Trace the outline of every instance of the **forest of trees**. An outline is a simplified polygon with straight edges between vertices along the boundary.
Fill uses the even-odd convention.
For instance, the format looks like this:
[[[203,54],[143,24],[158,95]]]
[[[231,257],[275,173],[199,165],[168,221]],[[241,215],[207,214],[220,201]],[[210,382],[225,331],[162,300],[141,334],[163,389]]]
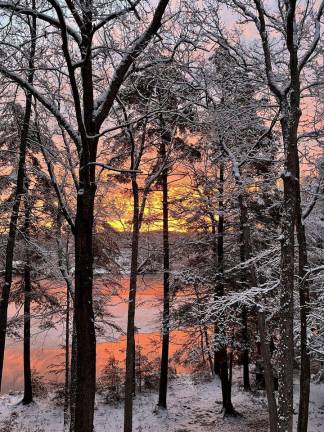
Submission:
[[[25,417],[38,400],[47,400],[48,411],[57,403],[61,414],[51,430],[29,425],[28,431],[68,431],[72,432],[158,430],[134,425],[134,415],[141,417],[136,401],[143,393],[150,394],[156,406],[150,415],[161,423],[161,431],[221,431],[319,432],[309,423],[312,386],[316,383],[324,411],[324,265],[324,37],[324,0],[291,0],[9,0],[0,2],[0,184],[1,195],[0,254],[1,289],[0,310],[0,385],[10,381],[10,372],[19,366],[22,378],[15,410],[22,405]],[[209,382],[221,404],[215,407],[230,427],[191,425],[191,429],[181,429],[172,424],[163,430],[164,412],[169,409],[170,386],[174,380],[183,388],[189,375],[201,384]],[[137,322],[142,319],[143,283],[149,289],[152,278],[159,281],[159,291],[151,320],[158,327],[149,349],[139,342],[145,333]],[[55,330],[61,334],[57,341],[60,363],[54,354],[46,370],[35,368],[35,336]],[[262,397],[267,415],[263,426],[240,426],[249,415],[233,396],[234,391],[249,398]],[[122,423],[110,429],[97,425],[97,408],[104,400],[106,413],[121,407]],[[100,345],[113,339],[124,342],[121,353],[110,344],[104,353],[104,368],[98,363]],[[0,431],[25,430],[0,415]],[[22,347],[21,363],[13,365],[10,355],[13,343]],[[114,314],[113,297],[125,305],[120,322]],[[10,391],[7,383],[0,400]],[[201,408],[208,403],[206,392]]]

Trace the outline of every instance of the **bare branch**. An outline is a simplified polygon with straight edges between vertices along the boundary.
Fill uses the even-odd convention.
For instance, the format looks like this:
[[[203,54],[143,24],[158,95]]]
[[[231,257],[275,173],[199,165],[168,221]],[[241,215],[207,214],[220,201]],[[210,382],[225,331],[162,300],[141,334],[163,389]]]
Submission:
[[[151,23],[141,37],[135,42],[130,50],[121,61],[115,73],[107,90],[101,95],[99,97],[95,103],[94,110],[94,119],[98,128],[99,128],[109,113],[118,92],[130,67],[135,60],[146,47],[152,38],[157,32],[161,26],[164,13],[169,1],[170,0],[160,0],[153,16]]]

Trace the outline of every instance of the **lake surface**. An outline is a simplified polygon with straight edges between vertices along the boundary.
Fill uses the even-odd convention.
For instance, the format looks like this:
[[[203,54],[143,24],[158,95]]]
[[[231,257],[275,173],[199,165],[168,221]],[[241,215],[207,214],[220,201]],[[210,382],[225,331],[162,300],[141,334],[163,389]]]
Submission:
[[[138,277],[138,288],[136,318],[135,322],[138,329],[136,336],[136,343],[141,346],[142,353],[152,357],[157,357],[160,353],[160,336],[161,304],[163,288],[161,275],[148,275]],[[55,369],[63,362],[64,354],[62,347],[64,343],[65,332],[63,322],[58,318],[54,328],[45,330],[40,328],[36,312],[34,318],[32,315],[32,333],[31,346],[32,368],[47,379],[54,381],[62,380],[62,375],[55,376],[49,369]],[[22,341],[15,338],[7,338],[5,356],[2,392],[7,392],[11,390],[21,390],[23,386],[23,372]],[[106,330],[105,335],[97,337],[97,373],[98,375],[111,355],[120,360],[124,361],[126,344],[125,336],[111,327]],[[114,316],[109,320],[126,331],[127,319],[128,277],[124,277],[119,282],[118,295],[113,295],[106,307],[107,312]],[[182,345],[184,338],[184,333],[176,331],[172,332],[171,339],[170,356]],[[64,285],[60,282],[50,281],[47,289],[57,291],[64,291]],[[99,288],[105,285],[110,292],[109,285],[102,280],[97,280],[95,285]],[[17,312],[15,305],[11,304],[9,310],[9,317],[14,316]],[[51,318],[54,322],[56,317]]]

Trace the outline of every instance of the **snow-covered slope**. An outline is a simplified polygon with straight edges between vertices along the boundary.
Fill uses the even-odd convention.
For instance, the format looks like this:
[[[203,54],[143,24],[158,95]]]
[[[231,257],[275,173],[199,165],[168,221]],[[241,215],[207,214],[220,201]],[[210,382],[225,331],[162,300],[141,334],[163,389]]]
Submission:
[[[234,418],[223,418],[221,412],[219,381],[215,380],[210,382],[195,384],[190,376],[179,376],[170,383],[168,405],[168,411],[158,411],[156,407],[157,395],[153,393],[147,393],[137,397],[134,406],[134,432],[218,432],[264,432],[268,431],[267,422],[267,413],[265,399],[261,394],[253,393],[245,393],[235,384],[233,390],[233,405],[241,415]],[[30,406],[26,407],[19,404],[22,394],[16,393],[11,395],[1,395],[0,400],[0,431],[21,432],[56,432],[63,431],[63,417],[62,408],[55,407],[49,398],[44,400],[38,400]],[[102,403],[98,397],[95,415],[95,432],[123,432],[123,406],[112,407]],[[309,432],[319,432],[324,430],[324,385],[318,385],[312,384]],[[295,389],[297,397],[298,389],[296,385]]]

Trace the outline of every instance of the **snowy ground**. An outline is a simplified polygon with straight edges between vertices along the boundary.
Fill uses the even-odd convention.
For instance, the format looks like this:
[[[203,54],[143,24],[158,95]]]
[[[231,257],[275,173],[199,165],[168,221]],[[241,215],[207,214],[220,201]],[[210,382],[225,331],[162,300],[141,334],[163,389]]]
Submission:
[[[169,396],[168,400],[169,404],[167,412],[156,411],[155,404],[158,396],[154,393],[146,394],[136,398],[134,406],[134,432],[207,432],[211,431],[234,432],[268,432],[267,421],[267,411],[264,397],[260,394],[254,393],[243,393],[236,384],[233,389],[233,405],[243,415],[236,418],[223,418],[220,412],[220,390],[218,381],[195,384],[190,376],[181,376],[170,382]],[[25,407],[20,404],[21,394],[16,393],[11,395],[1,395],[0,400],[0,432],[59,432],[63,430],[62,419],[62,409],[54,406],[50,399],[37,401],[29,407]],[[123,413],[122,406],[112,407],[97,401],[95,416],[95,432],[121,432],[123,428]],[[319,432],[324,430],[324,385],[318,385],[312,384],[310,411],[310,423],[309,432]],[[297,385],[294,391],[298,392]]]

